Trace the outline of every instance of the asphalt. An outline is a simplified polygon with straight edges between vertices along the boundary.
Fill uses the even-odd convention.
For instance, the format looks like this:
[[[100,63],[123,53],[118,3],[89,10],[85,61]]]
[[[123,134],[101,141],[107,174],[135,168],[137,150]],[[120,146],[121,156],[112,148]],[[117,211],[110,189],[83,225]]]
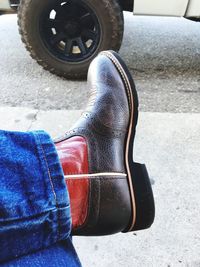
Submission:
[[[156,206],[156,215],[155,222],[150,230],[126,234],[121,234],[105,237],[74,237],[74,243],[84,267],[138,267],[142,266],[149,267],[172,267],[177,266],[200,267],[200,229],[199,225],[200,217],[200,181],[199,177],[200,169],[200,101],[199,97],[200,91],[200,29],[199,24],[182,19],[170,18],[134,17],[126,12],[125,19],[125,37],[120,53],[125,60],[135,78],[140,100],[140,111],[134,151],[134,160],[140,162],[145,162],[149,171],[154,193]],[[88,95],[88,90],[85,82],[69,81],[54,76],[43,70],[31,59],[21,43],[17,30],[16,16],[0,16],[0,129],[25,131],[36,129],[45,129],[54,137],[63,134],[79,117],[87,101]]]
[[[140,107],[141,111],[160,112],[200,112],[200,37],[200,28],[199,23],[193,22],[185,19],[175,18],[145,17],[134,17],[128,11],[125,15],[125,29],[124,40],[120,52],[135,79],[140,99]],[[6,106],[24,106],[37,109],[82,109],[86,104],[88,96],[88,90],[85,82],[69,81],[54,76],[45,71],[36,63],[29,56],[21,42],[17,27],[17,20],[16,15],[8,15],[6,16],[0,16],[0,86],[0,104]]]

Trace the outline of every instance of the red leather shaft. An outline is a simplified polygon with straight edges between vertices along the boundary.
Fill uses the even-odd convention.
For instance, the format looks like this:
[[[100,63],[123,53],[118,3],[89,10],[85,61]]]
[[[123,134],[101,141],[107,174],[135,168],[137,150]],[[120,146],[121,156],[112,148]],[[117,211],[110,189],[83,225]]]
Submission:
[[[84,138],[80,136],[75,136],[56,144],[57,151],[62,165],[64,174],[67,175],[88,174],[88,155],[87,146],[86,142]],[[81,178],[81,179],[77,177],[73,178],[67,178],[66,181],[69,193],[70,198],[72,221],[72,225],[73,229],[74,229],[80,226],[85,222],[87,215],[88,202],[89,190],[89,181],[87,177]]]

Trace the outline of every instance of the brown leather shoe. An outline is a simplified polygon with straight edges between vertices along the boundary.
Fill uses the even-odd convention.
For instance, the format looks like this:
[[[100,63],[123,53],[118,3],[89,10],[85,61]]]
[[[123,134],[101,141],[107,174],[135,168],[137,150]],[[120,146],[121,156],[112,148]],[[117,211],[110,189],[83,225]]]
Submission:
[[[88,86],[91,92],[90,101],[85,111],[80,119],[72,129],[63,137],[55,141],[63,168],[70,196],[73,227],[73,234],[78,235],[103,235],[144,229],[150,227],[154,219],[154,201],[151,187],[147,171],[145,165],[134,163],[132,158],[134,137],[138,114],[138,101],[137,94],[133,80],[125,64],[116,52],[106,51],[99,54],[90,65],[88,76]]]

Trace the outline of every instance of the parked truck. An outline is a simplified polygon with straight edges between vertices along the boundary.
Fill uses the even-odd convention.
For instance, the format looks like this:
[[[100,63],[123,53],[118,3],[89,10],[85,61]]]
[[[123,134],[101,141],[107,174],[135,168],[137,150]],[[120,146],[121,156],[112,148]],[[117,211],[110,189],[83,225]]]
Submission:
[[[124,27],[124,22],[123,11],[131,11],[135,15],[148,15],[171,16],[183,17],[195,21],[200,21],[200,0],[106,0],[0,0],[0,14],[17,13],[18,17],[19,32],[24,43],[32,58],[36,60],[43,68],[55,74],[68,78],[81,78],[86,76],[88,67],[93,58],[101,51],[110,49],[118,51],[122,42]]]

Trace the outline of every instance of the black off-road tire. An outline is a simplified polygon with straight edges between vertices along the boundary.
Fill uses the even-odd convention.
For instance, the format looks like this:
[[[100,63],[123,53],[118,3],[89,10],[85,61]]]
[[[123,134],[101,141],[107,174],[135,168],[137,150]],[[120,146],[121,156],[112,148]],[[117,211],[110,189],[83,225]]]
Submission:
[[[53,54],[44,43],[41,37],[41,33],[39,29],[39,21],[42,13],[48,4],[48,2],[59,1],[57,0],[21,0],[18,12],[18,20],[19,30],[22,40],[24,43],[32,58],[36,60],[44,69],[50,71],[50,72],[59,76],[71,79],[81,79],[86,77],[88,68],[90,63],[97,55],[101,51],[110,49],[115,51],[119,50],[122,42],[124,27],[123,13],[117,0],[80,0],[93,11],[97,18],[100,26],[101,32],[99,39],[98,47],[96,49],[89,57],[83,60],[74,62],[63,60]]]

